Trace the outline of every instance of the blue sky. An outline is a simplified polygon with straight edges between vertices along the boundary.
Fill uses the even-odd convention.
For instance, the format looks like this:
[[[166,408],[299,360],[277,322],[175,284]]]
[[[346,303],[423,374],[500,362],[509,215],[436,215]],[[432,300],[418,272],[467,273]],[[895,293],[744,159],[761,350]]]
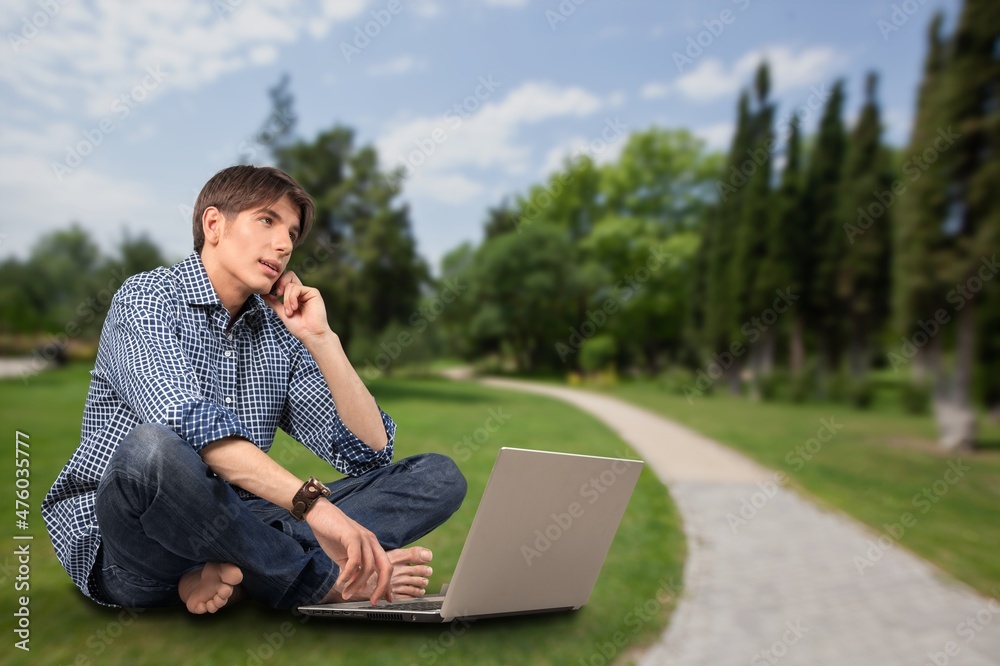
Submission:
[[[339,123],[355,129],[358,143],[375,145],[386,168],[406,163],[410,176],[403,186],[420,252],[436,267],[440,257],[463,241],[479,242],[486,208],[546,177],[565,157],[583,151],[601,162],[615,160],[629,132],[657,126],[692,130],[714,148],[724,149],[731,135],[738,91],[750,85],[757,62],[768,56],[780,118],[798,109],[808,132],[815,128],[819,103],[837,77],[846,79],[848,120],[855,118],[867,70],[880,73],[879,97],[889,142],[906,145],[926,46],[926,28],[936,8],[944,9],[952,24],[961,6],[957,0],[853,1],[759,0],[653,1],[571,0],[535,2],[524,0],[330,0],[296,3],[273,0],[176,0],[169,2],[98,0],[8,0],[1,11],[4,42],[0,47],[0,191],[7,213],[0,232],[0,256],[24,256],[40,235],[79,221],[109,250],[128,233],[147,232],[173,260],[191,249],[190,208],[201,185],[216,171],[236,162],[241,152],[256,151],[254,163],[267,163],[257,132],[271,110],[266,90],[289,73],[301,137],[308,138]]]

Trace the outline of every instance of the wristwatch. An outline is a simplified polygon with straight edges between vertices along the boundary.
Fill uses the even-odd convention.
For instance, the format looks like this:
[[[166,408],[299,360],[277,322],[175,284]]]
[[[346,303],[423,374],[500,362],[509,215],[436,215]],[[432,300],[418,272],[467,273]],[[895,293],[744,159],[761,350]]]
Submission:
[[[296,520],[301,521],[305,520],[306,514],[320,497],[329,497],[331,493],[330,489],[320,482],[314,477],[310,477],[296,493],[293,498],[290,513]]]

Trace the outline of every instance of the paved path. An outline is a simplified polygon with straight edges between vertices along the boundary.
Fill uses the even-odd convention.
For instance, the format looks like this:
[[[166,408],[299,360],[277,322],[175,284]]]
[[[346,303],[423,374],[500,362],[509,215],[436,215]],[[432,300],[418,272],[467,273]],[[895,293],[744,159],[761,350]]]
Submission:
[[[51,367],[51,364],[33,356],[27,357],[0,357],[0,378],[21,377],[30,376]]]
[[[794,492],[773,484],[773,473],[732,450],[657,415],[614,398],[583,391],[503,379],[487,379],[487,385],[549,395],[575,405],[603,420],[640,454],[670,490],[683,518],[689,553],[685,568],[685,591],[667,631],[637,662],[642,666],[665,664],[721,666],[748,664],[875,666],[984,666],[1000,664],[1000,601],[977,593],[951,579],[930,564],[883,539],[879,548],[879,534],[844,515],[821,509]],[[745,499],[746,524],[735,523]],[[859,572],[858,558],[874,563]]]

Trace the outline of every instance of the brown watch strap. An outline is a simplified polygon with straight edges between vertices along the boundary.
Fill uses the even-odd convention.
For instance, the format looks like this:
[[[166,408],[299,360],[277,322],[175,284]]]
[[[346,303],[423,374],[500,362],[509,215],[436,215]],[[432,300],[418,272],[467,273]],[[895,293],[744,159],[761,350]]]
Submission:
[[[320,497],[328,497],[332,492],[314,477],[310,477],[296,493],[293,498],[290,513],[296,520],[303,521],[306,514]]]

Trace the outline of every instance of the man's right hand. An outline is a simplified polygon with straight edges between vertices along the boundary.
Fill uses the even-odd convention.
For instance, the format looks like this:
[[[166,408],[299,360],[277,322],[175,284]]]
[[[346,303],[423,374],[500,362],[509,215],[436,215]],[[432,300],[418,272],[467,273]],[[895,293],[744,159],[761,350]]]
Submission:
[[[373,573],[377,575],[376,585],[369,600],[374,605],[381,599],[392,602],[390,585],[394,567],[374,534],[349,517],[331,502],[321,499],[306,513],[306,520],[323,550],[340,569],[340,574],[333,588],[347,600],[363,593]]]

